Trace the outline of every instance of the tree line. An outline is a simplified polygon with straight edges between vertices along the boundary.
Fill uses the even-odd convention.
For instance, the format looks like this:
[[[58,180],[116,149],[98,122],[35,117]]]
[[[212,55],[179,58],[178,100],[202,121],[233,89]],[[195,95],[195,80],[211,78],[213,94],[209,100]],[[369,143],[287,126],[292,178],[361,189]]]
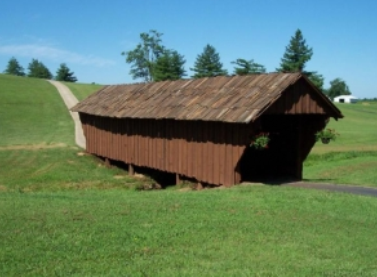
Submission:
[[[32,59],[28,66],[28,71],[29,72],[25,73],[24,68],[21,66],[16,58],[12,57],[8,62],[8,63],[3,73],[18,76],[24,76],[37,78],[48,79],[54,79],[58,81],[75,82],[78,80],[74,75],[74,72],[71,72],[67,65],[64,63],[60,64],[59,68],[57,70],[55,78],[47,67],[43,63],[36,59]]]
[[[135,79],[142,79],[146,82],[183,79],[187,75],[184,66],[186,61],[183,56],[175,50],[165,47],[162,43],[162,33],[152,29],[149,33],[140,33],[140,40],[135,49],[120,53],[125,57],[126,63],[131,64],[130,75]],[[317,88],[332,99],[339,95],[347,95],[352,94],[344,80],[337,78],[330,82],[330,88],[324,89],[324,77],[316,71],[306,71],[306,63],[313,57],[313,49],[308,46],[299,28],[292,37],[287,45],[279,66],[276,70],[278,72],[300,72],[308,77]],[[231,62],[234,66],[233,72],[230,75],[227,70],[223,68],[219,55],[214,46],[207,44],[204,48],[202,53],[198,54],[193,67],[189,69],[194,73],[190,78],[196,78],[220,76],[256,74],[266,73],[266,68],[252,59],[238,58]]]

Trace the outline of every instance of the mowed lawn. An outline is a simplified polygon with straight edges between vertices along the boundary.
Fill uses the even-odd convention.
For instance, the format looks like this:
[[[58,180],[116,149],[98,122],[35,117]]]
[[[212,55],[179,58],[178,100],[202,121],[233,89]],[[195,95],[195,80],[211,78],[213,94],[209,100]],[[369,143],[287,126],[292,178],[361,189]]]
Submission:
[[[150,180],[129,178],[126,172],[113,168],[105,168],[100,160],[85,154],[73,143],[73,125],[67,111],[54,87],[43,80],[6,76],[0,74],[0,111],[1,115],[0,150],[0,276],[361,276],[377,276],[375,254],[377,250],[376,217],[377,202],[375,198],[279,186],[243,185],[227,189],[217,189],[194,191],[174,187],[157,191],[140,191],[133,189]],[[362,152],[347,150],[337,154],[326,151],[310,156],[307,162],[309,169],[328,164],[329,168],[340,161],[373,158],[375,151]],[[27,125],[44,122],[35,129]],[[4,126],[14,121],[18,128]],[[22,115],[29,114],[33,117],[22,120]],[[340,139],[328,147],[342,143]],[[91,88],[86,88],[84,94],[90,93]],[[336,127],[343,139],[343,131]],[[24,132],[25,128],[29,130],[28,136]]]
[[[32,146],[45,145],[74,145],[74,136],[72,135],[74,128],[73,122],[62,100],[54,87],[46,81],[38,79],[12,76],[0,74],[0,148],[20,147],[27,145],[31,148]]]
[[[76,97],[79,101],[83,100],[91,94],[97,91],[103,87],[102,85],[94,84],[87,84],[77,83],[67,82],[63,82],[71,91]]]
[[[97,190],[79,190],[74,192],[0,193],[0,276],[6,276],[377,276],[377,268],[375,254],[377,250],[376,217],[377,202],[375,198],[283,187],[240,186],[230,189],[216,189],[192,192],[172,190],[153,191]]]

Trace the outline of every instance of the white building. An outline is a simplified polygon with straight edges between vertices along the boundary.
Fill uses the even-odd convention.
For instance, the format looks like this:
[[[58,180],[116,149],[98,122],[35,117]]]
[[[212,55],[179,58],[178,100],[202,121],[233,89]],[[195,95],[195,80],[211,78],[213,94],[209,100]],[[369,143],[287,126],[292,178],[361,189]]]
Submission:
[[[338,96],[334,98],[334,102],[339,103],[356,103],[358,100],[358,98],[354,96],[350,95],[342,95]]]

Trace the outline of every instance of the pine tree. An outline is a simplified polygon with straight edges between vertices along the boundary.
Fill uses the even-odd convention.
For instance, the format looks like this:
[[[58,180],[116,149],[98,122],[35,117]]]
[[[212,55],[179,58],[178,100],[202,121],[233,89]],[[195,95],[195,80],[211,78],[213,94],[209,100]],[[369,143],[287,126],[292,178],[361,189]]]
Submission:
[[[14,75],[19,76],[25,76],[24,69],[19,63],[16,58],[12,57],[9,61],[7,67],[4,72],[6,74]]]
[[[219,76],[227,75],[227,71],[222,68],[223,65],[220,61],[220,57],[213,46],[207,44],[204,49],[203,53],[198,55],[193,68],[190,69],[196,73],[191,77],[196,78]]]
[[[70,70],[65,63],[62,63],[58,69],[56,73],[56,75],[55,79],[58,81],[75,82],[77,81],[77,79],[74,75],[74,72],[70,72]]]
[[[242,76],[243,75],[254,74],[265,73],[266,71],[265,67],[262,65],[254,62],[254,60],[237,59],[237,60],[232,62],[232,64],[238,65],[234,68],[234,74]]]
[[[303,72],[305,67],[306,62],[308,62],[311,58],[313,53],[312,48],[308,47],[300,29],[298,29],[295,34],[291,39],[289,44],[286,48],[286,50],[280,64],[280,68],[277,69],[277,71],[284,72]]]
[[[154,72],[153,77],[154,81],[175,80],[181,79],[185,75],[185,70],[183,66],[185,62],[184,57],[174,50],[165,50],[163,54],[158,58],[154,66]]]
[[[40,78],[45,79],[52,79],[53,76],[52,75],[48,68],[41,62],[40,62],[36,59],[31,59],[33,60],[29,63],[28,68],[29,72],[28,73],[28,77]]]

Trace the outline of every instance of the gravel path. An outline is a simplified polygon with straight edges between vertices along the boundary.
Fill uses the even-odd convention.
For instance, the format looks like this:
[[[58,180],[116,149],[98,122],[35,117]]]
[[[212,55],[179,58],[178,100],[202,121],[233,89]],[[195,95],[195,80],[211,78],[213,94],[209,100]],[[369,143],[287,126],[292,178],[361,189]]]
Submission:
[[[56,81],[49,80],[50,83],[56,87],[63,100],[69,110],[71,108],[78,103],[78,102],[77,98],[73,95],[69,88],[60,82]],[[84,149],[86,149],[86,141],[85,137],[83,133],[81,122],[79,118],[79,116],[77,112],[73,112],[69,111],[74,121],[75,125],[75,141],[78,146]]]

